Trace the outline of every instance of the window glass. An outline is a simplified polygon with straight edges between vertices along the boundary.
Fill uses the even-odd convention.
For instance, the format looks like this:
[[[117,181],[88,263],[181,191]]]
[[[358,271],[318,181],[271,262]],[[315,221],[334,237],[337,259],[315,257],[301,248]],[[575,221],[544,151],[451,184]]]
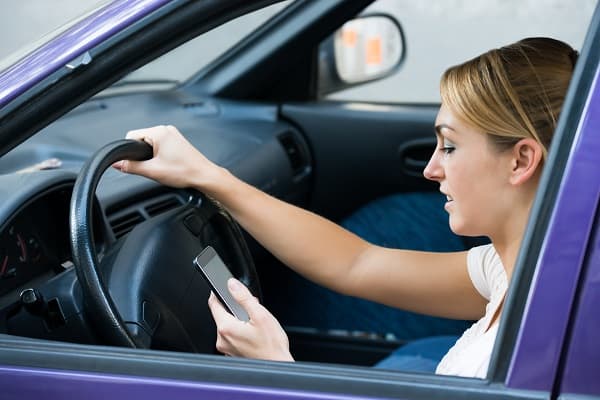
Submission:
[[[391,76],[381,80],[365,84],[331,94],[327,99],[358,101],[373,101],[399,103],[439,103],[438,83],[443,71],[450,66],[470,59],[489,49],[501,46],[529,36],[548,36],[565,41],[576,48],[580,49],[595,6],[596,0],[578,0],[566,2],[562,0],[433,0],[424,1],[403,0],[378,0],[366,9],[362,14],[379,13],[391,14],[400,24],[404,30],[406,54],[403,65]]]
[[[127,91],[154,88],[158,85],[164,88],[169,88],[190,78],[196,73],[223,54],[263,24],[273,16],[293,2],[288,0],[258,10],[241,16],[215,28],[189,41],[133,72],[104,92],[112,94],[116,91]]]

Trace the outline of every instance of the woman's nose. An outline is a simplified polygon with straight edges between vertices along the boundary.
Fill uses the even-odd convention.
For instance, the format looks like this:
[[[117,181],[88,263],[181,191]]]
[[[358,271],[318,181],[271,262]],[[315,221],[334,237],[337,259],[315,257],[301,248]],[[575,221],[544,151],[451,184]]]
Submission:
[[[423,171],[424,177],[430,180],[437,181],[441,180],[443,175],[443,171],[437,156],[438,151],[434,151],[429,161]]]

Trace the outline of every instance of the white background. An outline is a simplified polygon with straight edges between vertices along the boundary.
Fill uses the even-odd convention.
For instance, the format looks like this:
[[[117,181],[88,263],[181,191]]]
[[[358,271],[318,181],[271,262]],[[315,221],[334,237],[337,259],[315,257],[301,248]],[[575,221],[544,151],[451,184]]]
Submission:
[[[383,11],[394,16],[403,27],[407,43],[405,62],[397,73],[386,80],[365,85],[336,94],[333,98],[353,100],[367,100],[389,102],[437,102],[439,77],[448,66],[467,60],[488,49],[506,44],[527,36],[550,36],[566,41],[577,48],[580,47],[597,0],[383,0],[379,0],[368,9],[374,12]],[[99,4],[98,0],[0,0],[0,59],[38,37]],[[173,78],[173,74],[181,74],[174,79],[182,79],[199,68],[199,62],[192,57],[182,57],[175,66],[156,66],[170,72],[163,77]],[[217,54],[222,49],[230,45],[232,35],[215,35],[210,41],[197,44],[202,48],[192,50],[196,54]],[[245,30],[241,26],[233,36],[236,41],[244,35]],[[156,78],[160,70],[154,69],[151,73]],[[188,66],[182,60],[189,60]]]

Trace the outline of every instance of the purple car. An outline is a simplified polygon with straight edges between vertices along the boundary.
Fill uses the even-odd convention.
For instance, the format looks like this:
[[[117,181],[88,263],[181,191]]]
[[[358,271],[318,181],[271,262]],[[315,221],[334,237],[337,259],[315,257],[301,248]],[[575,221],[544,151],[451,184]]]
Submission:
[[[175,124],[205,155],[262,190],[338,222],[369,201],[399,192],[436,192],[439,187],[421,177],[422,170],[435,145],[433,125],[440,102],[370,103],[329,98],[329,94],[383,80],[406,68],[418,48],[411,48],[411,32],[399,19],[381,12],[363,12],[374,0],[302,0],[283,2],[256,0],[119,0],[109,1],[0,67],[0,399],[124,398],[169,399],[378,399],[600,399],[600,278],[600,75],[600,7],[591,17],[508,292],[487,378],[477,379],[378,369],[370,366],[409,340],[442,332],[429,331],[410,338],[363,329],[332,329],[315,323],[324,310],[304,302],[313,289],[246,234],[217,204],[201,193],[165,187],[141,177],[123,174],[109,167],[118,159],[148,157],[148,147],[122,139],[128,130],[160,124]],[[288,333],[296,364],[222,357],[215,349],[216,327],[206,304],[210,290],[191,261],[208,245],[214,247],[231,269],[279,319]],[[160,78],[150,67],[203,38],[213,45],[192,51],[167,68],[170,78]],[[352,19],[352,33],[340,34],[339,28]],[[252,18],[261,19],[245,31],[241,28]],[[360,36],[367,31],[378,35],[375,41]]]

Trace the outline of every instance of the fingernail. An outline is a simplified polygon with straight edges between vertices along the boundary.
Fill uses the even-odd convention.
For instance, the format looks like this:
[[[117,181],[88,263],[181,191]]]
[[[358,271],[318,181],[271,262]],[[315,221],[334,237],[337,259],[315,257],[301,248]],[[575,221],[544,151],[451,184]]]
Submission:
[[[228,281],[228,286],[230,291],[235,292],[233,291],[237,292],[241,290],[241,283],[237,280],[233,278],[230,278]]]

